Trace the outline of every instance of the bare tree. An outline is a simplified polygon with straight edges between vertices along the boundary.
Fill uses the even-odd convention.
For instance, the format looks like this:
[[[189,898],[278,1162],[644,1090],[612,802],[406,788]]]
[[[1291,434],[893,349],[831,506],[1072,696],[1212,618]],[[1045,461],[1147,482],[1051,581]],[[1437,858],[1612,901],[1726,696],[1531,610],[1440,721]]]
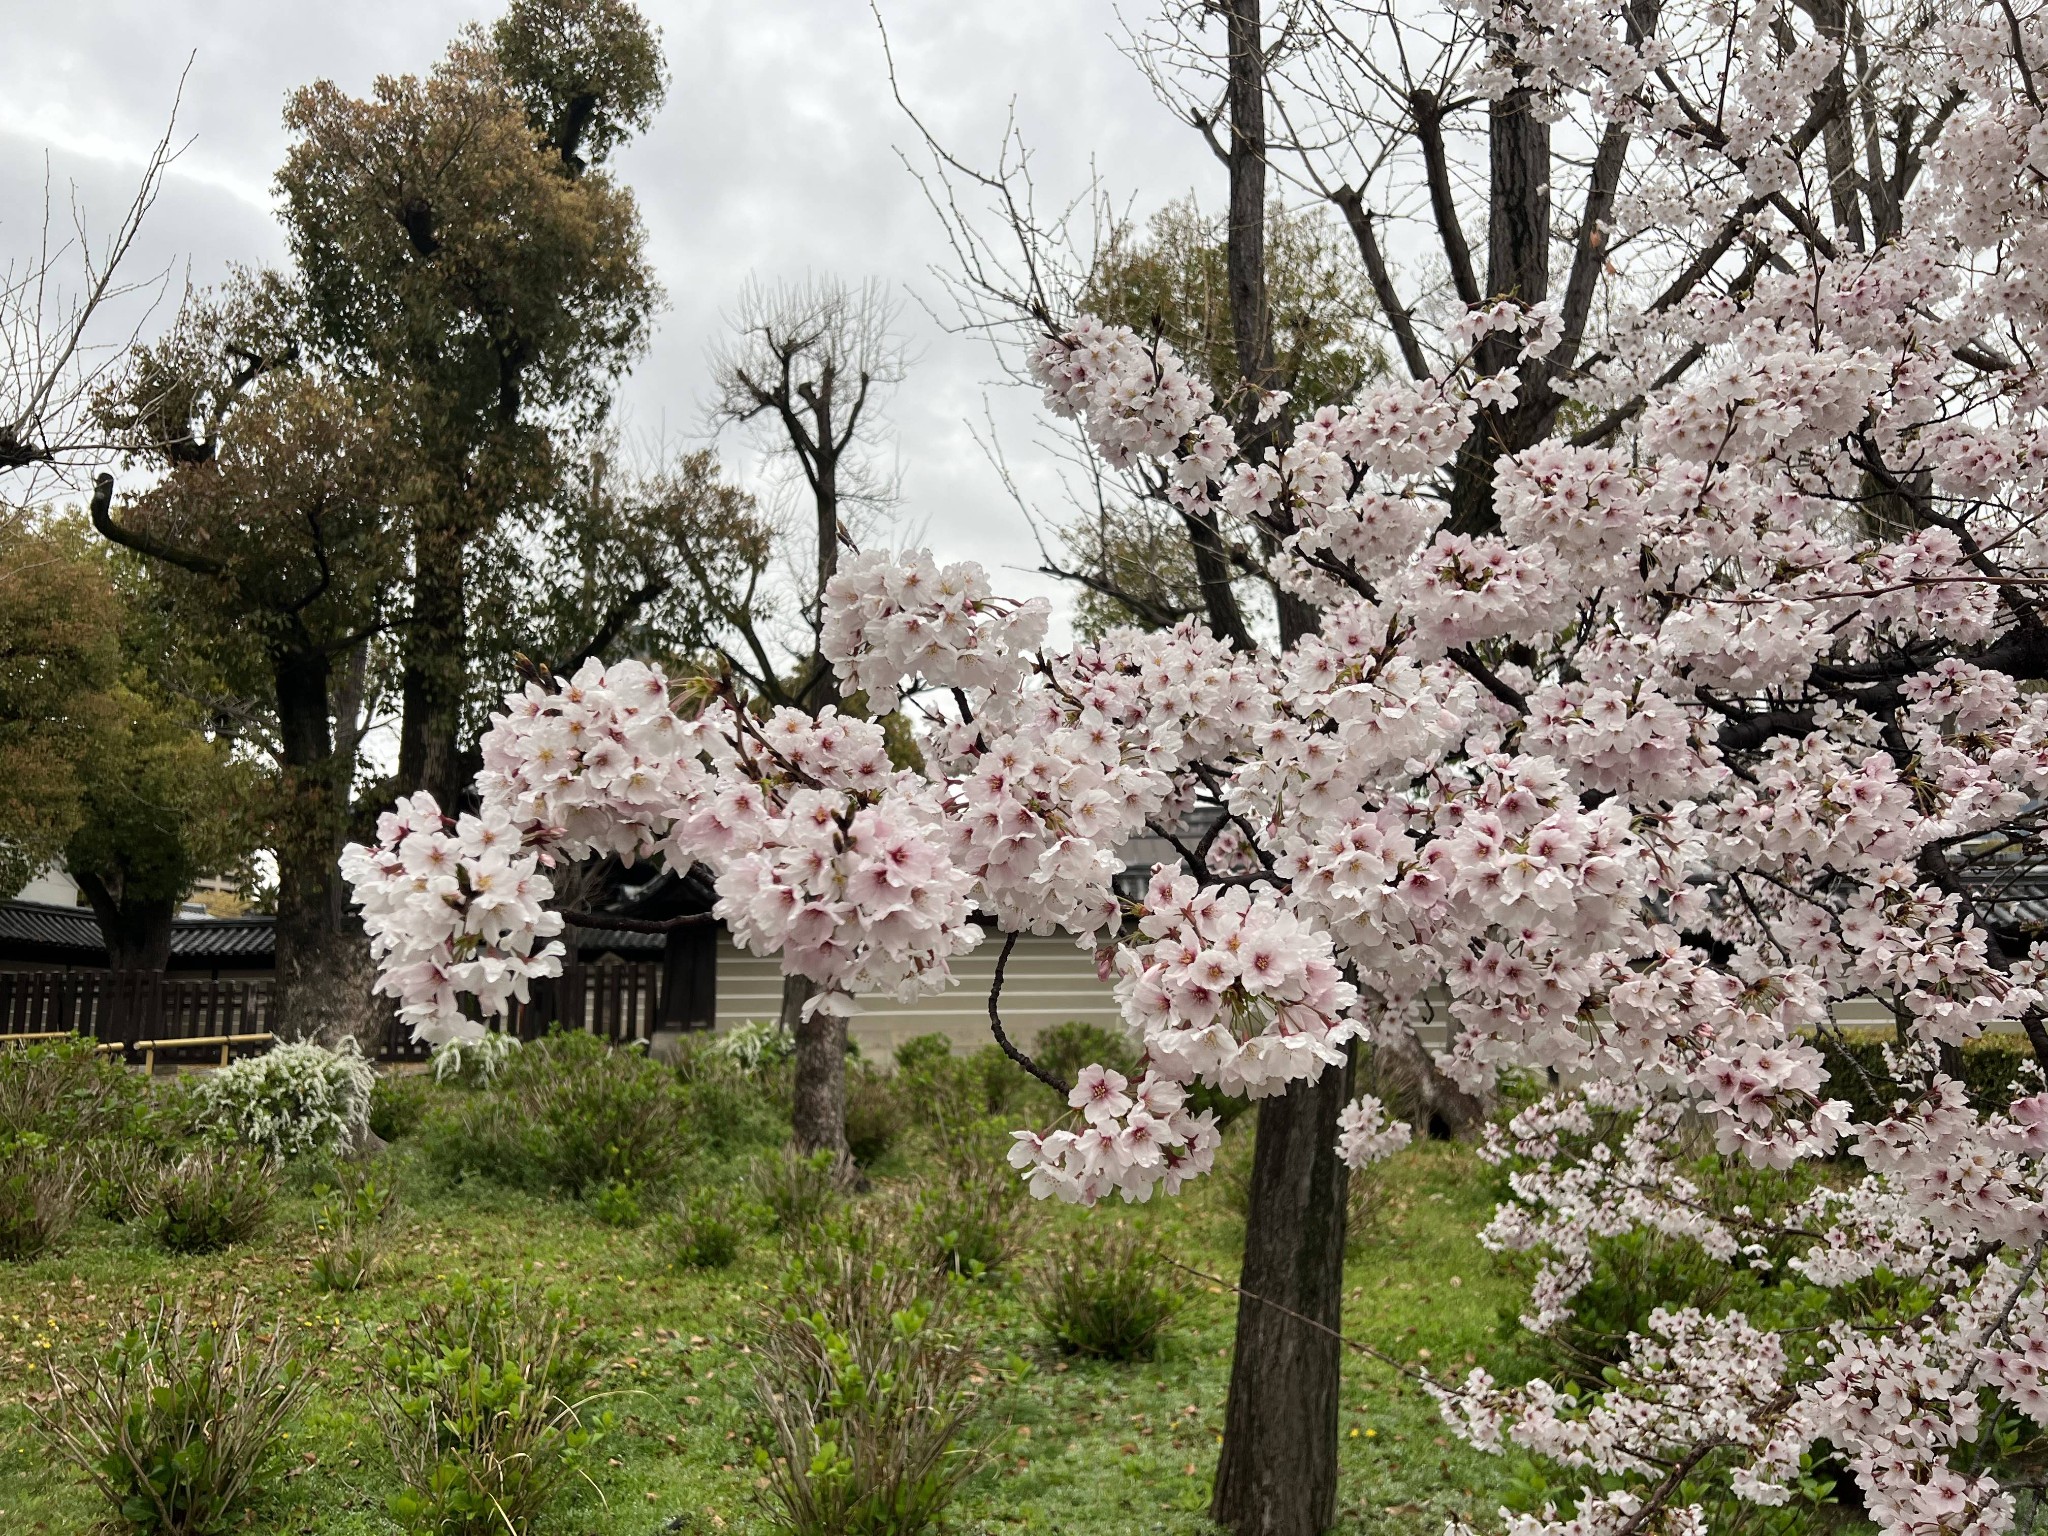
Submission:
[[[174,146],[176,102],[169,121],[150,151],[133,196],[110,234],[94,240],[74,190],[70,202],[70,234],[61,235],[47,183],[40,237],[34,254],[0,268],[0,512],[29,505],[105,455],[109,445],[93,419],[92,399],[110,370],[120,365],[162,293],[167,273],[130,282],[123,268],[179,148]],[[126,298],[147,294],[150,300],[119,334],[108,333],[109,314]]]
[[[840,703],[835,678],[818,648],[824,591],[837,570],[841,548],[854,544],[850,520],[877,511],[894,499],[895,486],[882,454],[889,439],[883,400],[904,375],[907,357],[895,330],[899,307],[875,279],[856,286],[826,277],[792,283],[748,286],[729,319],[733,336],[713,357],[716,423],[751,429],[770,460],[789,473],[812,515],[815,567],[797,582],[796,601],[807,643],[790,677],[780,675],[763,636],[751,624],[741,635],[747,650],[731,658],[765,698],[812,712]],[[814,991],[807,979],[791,976],[785,982],[781,1021],[796,1043],[794,1138],[801,1151],[828,1149],[845,1156],[845,1016],[806,1009]]]

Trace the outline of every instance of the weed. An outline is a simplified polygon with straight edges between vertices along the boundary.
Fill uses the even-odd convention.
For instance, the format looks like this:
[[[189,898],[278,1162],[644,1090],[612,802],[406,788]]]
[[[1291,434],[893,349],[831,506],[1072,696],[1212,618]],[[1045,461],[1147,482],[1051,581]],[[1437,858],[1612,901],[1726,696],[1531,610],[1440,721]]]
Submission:
[[[267,1218],[273,1197],[272,1174],[265,1156],[253,1150],[208,1145],[188,1154],[164,1173],[156,1190],[154,1235],[161,1246],[172,1253],[198,1254],[213,1252],[254,1236]]]
[[[1173,1282],[1155,1244],[1135,1231],[1118,1227],[1097,1227],[1069,1237],[1039,1268],[1032,1306],[1041,1324],[1062,1349],[1119,1362],[1153,1357],[1161,1334],[1183,1304],[1181,1288]]]
[[[457,1284],[445,1298],[429,1304],[386,1343],[378,1364],[380,1418],[405,1491],[390,1499],[391,1512],[408,1531],[439,1536],[525,1536],[581,1471],[597,1438],[611,1426],[608,1415],[585,1416],[563,1394],[589,1364],[556,1298],[493,1284]]]
[[[140,1536],[205,1536],[225,1529],[259,1481],[283,1431],[311,1382],[294,1354],[294,1337],[283,1321],[256,1321],[239,1298],[218,1322],[195,1323],[182,1307],[156,1307],[105,1353],[51,1366],[52,1399],[34,1410],[39,1423],[69,1460],[81,1468],[110,1508],[112,1525]]]
[[[760,1339],[756,1397],[779,1454],[755,1452],[779,1528],[793,1536],[918,1536],[935,1525],[982,1457],[983,1448],[961,1440],[979,1407],[966,1354],[943,1335],[939,1309],[945,1285],[913,1267],[891,1267],[866,1255],[841,1249]]]

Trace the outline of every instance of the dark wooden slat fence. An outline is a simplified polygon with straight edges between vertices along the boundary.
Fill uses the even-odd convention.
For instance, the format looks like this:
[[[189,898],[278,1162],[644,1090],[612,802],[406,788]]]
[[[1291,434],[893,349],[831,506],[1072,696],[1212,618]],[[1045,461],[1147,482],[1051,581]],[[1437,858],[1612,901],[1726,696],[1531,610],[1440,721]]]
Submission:
[[[565,1028],[584,1029],[616,1045],[646,1040],[663,1024],[668,981],[663,961],[634,962],[568,963],[559,978],[543,978],[532,983],[529,1003],[515,1005],[509,1017],[492,1019],[489,1026],[527,1041],[544,1035],[558,1023]],[[394,1018],[387,1028],[382,1059],[393,1061],[423,1061],[430,1055],[429,1047],[411,1040],[409,1030]]]
[[[129,1058],[140,1060],[131,1047],[140,1041],[261,1033],[273,1029],[272,984],[268,979],[216,980],[188,979],[157,973],[0,971],[0,1037],[54,1035],[74,1032],[126,1047]],[[563,976],[535,983],[531,1001],[491,1025],[532,1040],[556,1025],[587,1030],[615,1044],[646,1040],[661,1025],[665,980],[663,963],[656,961],[566,965]],[[394,1016],[386,1028],[382,1060],[418,1062],[430,1054]],[[187,1048],[171,1055],[217,1060],[218,1048]]]
[[[271,989],[268,981],[185,979],[149,972],[28,972],[0,972],[0,1037],[37,1036],[76,1033],[132,1049],[136,1041],[263,1033],[271,1028]]]

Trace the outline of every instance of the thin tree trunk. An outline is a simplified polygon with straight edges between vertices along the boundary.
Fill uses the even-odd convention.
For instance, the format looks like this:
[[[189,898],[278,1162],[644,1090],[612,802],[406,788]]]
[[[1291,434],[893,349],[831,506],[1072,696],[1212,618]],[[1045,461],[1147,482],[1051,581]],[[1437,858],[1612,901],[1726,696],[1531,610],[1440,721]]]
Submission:
[[[817,1011],[803,1018],[803,1007],[815,993],[814,985],[805,978],[789,975],[784,982],[782,1021],[794,1040],[793,1140],[798,1151],[807,1154],[826,1149],[843,1158],[846,1153],[845,1122],[845,1063],[847,1032],[845,1015]]]
[[[845,1127],[845,1057],[847,1033],[845,1015],[818,1012],[803,1018],[803,1009],[817,991],[805,977],[787,976],[784,985],[782,1025],[795,1045],[792,1115],[793,1141],[801,1153],[829,1150],[842,1161],[847,1157]],[[841,553],[836,442],[832,417],[832,381],[829,373],[816,401],[819,450],[814,487],[818,549],[816,574],[820,621],[826,587],[836,574]],[[813,716],[841,702],[836,676],[815,651],[809,661],[812,681],[799,702]]]
[[[1551,130],[1539,113],[1536,92],[1520,84],[1489,106],[1489,189],[1487,299],[1510,298],[1532,306],[1548,299],[1551,250]],[[1489,410],[1467,441],[1454,466],[1450,526],[1461,534],[1491,533],[1499,526],[1493,503],[1494,466],[1501,454],[1518,452],[1535,442],[1554,417],[1555,403],[1546,385],[1544,364],[1534,359],[1519,366],[1520,403],[1508,411]],[[1474,363],[1481,374],[1512,370],[1522,341],[1512,334],[1495,332],[1480,344]]]
[[[1338,1114],[1350,1094],[1351,1066],[1328,1069],[1316,1084],[1294,1083],[1286,1094],[1259,1105],[1234,1355],[1211,1516],[1236,1536],[1319,1536],[1335,1521],[1342,1311],[1348,1172],[1334,1154]]]

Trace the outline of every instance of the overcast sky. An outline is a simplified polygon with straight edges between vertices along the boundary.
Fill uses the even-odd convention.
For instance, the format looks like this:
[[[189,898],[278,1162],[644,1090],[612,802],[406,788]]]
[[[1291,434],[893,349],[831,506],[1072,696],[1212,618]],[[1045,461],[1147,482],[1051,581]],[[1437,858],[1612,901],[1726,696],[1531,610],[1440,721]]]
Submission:
[[[821,273],[880,278],[905,295],[903,327],[919,358],[894,403],[906,520],[943,556],[969,555],[997,568],[1036,565],[1029,529],[970,435],[990,396],[1003,445],[1032,498],[1049,507],[1059,488],[1032,436],[1036,402],[1001,385],[987,342],[947,333],[916,301],[952,314],[930,268],[950,262],[940,225],[899,156],[917,141],[891,97],[878,32],[865,0],[640,0],[660,29],[674,81],[653,129],[615,159],[645,213],[653,264],[669,299],[651,350],[623,393],[629,427],[673,442],[702,434],[707,348],[744,280]],[[321,76],[363,95],[376,75],[426,69],[464,22],[492,18],[492,6],[435,0],[14,0],[0,69],[0,265],[35,246],[46,168],[60,205],[74,187],[90,222],[103,229],[119,215],[191,58],[178,128],[192,143],[175,165],[134,260],[136,273],[171,268],[205,285],[234,263],[283,259],[269,181],[286,148],[279,114],[290,89]],[[905,94],[941,139],[979,161],[994,154],[1012,103],[1048,201],[1081,191],[1093,168],[1142,213],[1193,188],[1212,206],[1221,198],[1219,170],[1195,137],[1166,114],[1116,47],[1121,31],[1109,0],[882,0]],[[1000,589],[1050,592],[1043,578],[999,571]]]

